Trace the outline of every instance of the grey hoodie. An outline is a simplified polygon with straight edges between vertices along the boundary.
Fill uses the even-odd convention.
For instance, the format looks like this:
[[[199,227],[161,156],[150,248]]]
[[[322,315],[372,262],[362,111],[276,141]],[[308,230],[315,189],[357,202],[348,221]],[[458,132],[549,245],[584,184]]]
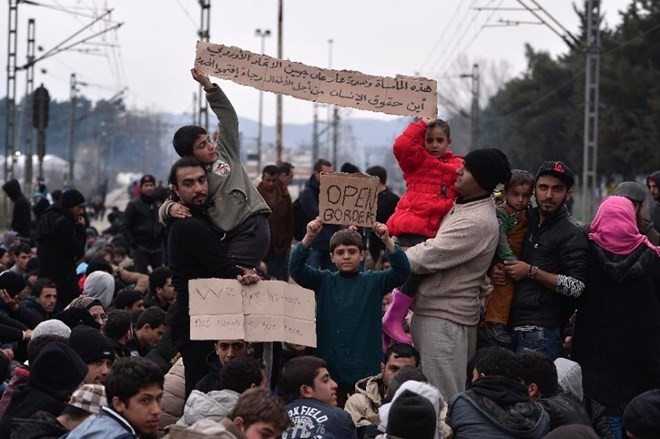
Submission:
[[[210,419],[215,421],[219,421],[226,417],[232,409],[241,395],[237,392],[229,390],[212,391],[208,393],[204,393],[197,390],[193,390],[185,404],[183,415],[176,424],[182,426],[189,426],[202,419]]]

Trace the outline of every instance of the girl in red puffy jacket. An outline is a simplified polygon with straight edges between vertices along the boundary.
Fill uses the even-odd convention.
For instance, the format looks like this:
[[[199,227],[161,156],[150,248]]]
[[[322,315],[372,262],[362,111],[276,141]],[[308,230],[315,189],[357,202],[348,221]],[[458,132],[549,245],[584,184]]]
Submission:
[[[404,248],[413,246],[435,236],[442,220],[454,205],[454,200],[457,194],[454,184],[457,178],[457,171],[462,165],[463,161],[462,157],[453,155],[448,149],[452,142],[449,125],[444,120],[426,119],[410,124],[394,143],[393,152],[403,172],[403,176],[408,190],[400,199],[393,214],[386,223],[392,237],[396,236],[399,243]],[[412,303],[412,298],[423,277],[413,274],[407,283],[400,289],[395,289],[392,296],[392,302],[383,319],[383,330],[388,337],[398,342],[411,343],[411,338],[403,329],[401,323]]]

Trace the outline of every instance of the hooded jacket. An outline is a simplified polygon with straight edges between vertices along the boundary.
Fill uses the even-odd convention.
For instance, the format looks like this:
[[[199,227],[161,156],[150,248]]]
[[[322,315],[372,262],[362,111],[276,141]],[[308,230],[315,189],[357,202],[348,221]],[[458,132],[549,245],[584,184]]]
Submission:
[[[470,389],[454,396],[449,403],[449,416],[448,423],[454,429],[454,439],[471,438],[487,439],[524,438],[542,438],[549,430],[549,416],[542,406],[529,398],[526,387],[519,382],[500,376],[486,376],[475,381]]]
[[[660,362],[660,260],[655,251],[645,245],[640,245],[628,255],[615,255],[604,250],[594,242],[590,240],[589,269],[589,280],[577,313],[572,346],[573,359],[581,365],[582,369],[584,393],[610,410],[622,410],[632,398],[644,391],[660,387],[660,373],[657,366]],[[608,361],[603,361],[604,354]]]
[[[187,428],[176,425],[172,426],[170,430],[169,439],[246,439],[245,435],[240,428],[233,423],[231,419],[225,418],[220,422],[216,422],[212,420],[200,420],[193,425]]]
[[[382,373],[378,375],[362,379],[355,384],[355,392],[348,399],[345,405],[344,410],[350,414],[357,428],[373,425],[374,421],[378,416],[378,410],[382,404],[381,389],[385,389],[382,379]]]
[[[16,179],[12,179],[4,184],[2,187],[5,192],[14,204],[12,213],[11,230],[18,232],[21,237],[30,238],[30,232],[31,216],[30,203],[21,191],[20,183]]]
[[[205,376],[196,383],[195,389],[201,392],[206,393],[219,389],[220,383],[219,373],[222,369],[222,365],[216,352],[212,351],[207,356],[206,361],[209,371]]]
[[[653,224],[656,231],[660,232],[660,201],[652,200],[649,207],[649,219]],[[660,186],[660,171],[657,171],[651,174],[650,174],[647,180],[650,179],[657,183],[656,185]]]
[[[66,398],[80,385],[87,373],[88,367],[76,353],[66,344],[56,342],[48,344],[37,356],[31,369],[28,385],[17,390],[14,394],[0,423],[0,437],[4,438],[9,437],[12,418],[28,418],[36,411],[43,410],[57,417],[65,407]]]
[[[184,408],[183,415],[176,425],[185,426],[189,426],[202,419],[210,419],[215,421],[219,421],[226,417],[233,408],[240,397],[239,393],[232,390],[212,391],[208,393],[204,393],[197,390],[193,390],[186,401]]]
[[[68,430],[61,425],[55,416],[47,412],[39,411],[28,419],[16,419],[12,420],[12,428],[11,439],[57,439],[68,433]]]
[[[109,273],[102,271],[94,271],[86,278],[82,295],[93,298],[98,299],[106,310],[107,310],[111,303],[115,290],[115,282],[113,277]]]
[[[393,148],[394,154],[402,170],[407,189],[406,193],[400,199],[393,214],[386,223],[392,236],[398,236],[402,234],[413,234],[431,238],[435,236],[442,220],[452,207],[457,194],[454,184],[457,178],[457,171],[462,165],[462,157],[454,156],[449,150],[439,159],[433,156],[425,148],[425,136],[427,128],[425,121],[411,123],[395,141]]]
[[[166,426],[174,424],[182,416],[185,400],[185,372],[182,358],[179,358],[165,376],[164,380],[162,404],[161,414],[159,420],[159,428],[162,429]]]

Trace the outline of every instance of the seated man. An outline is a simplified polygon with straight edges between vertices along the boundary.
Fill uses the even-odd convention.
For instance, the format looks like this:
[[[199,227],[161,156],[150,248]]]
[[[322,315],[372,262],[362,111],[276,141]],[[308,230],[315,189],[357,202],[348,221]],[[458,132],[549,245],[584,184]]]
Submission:
[[[358,430],[373,424],[377,424],[378,418],[378,410],[382,403],[392,379],[401,367],[408,366],[418,367],[420,358],[419,354],[413,346],[401,343],[394,343],[389,347],[384,356],[380,374],[360,380],[355,384],[355,393],[349,397],[344,408],[351,416]]]
[[[238,439],[245,438],[274,439],[282,437],[282,433],[290,426],[291,422],[285,408],[280,399],[271,393],[268,389],[258,388],[248,390],[240,397],[231,412],[220,423],[209,419],[203,419],[188,428],[175,425],[170,428],[170,439],[189,438],[188,432],[192,431],[196,432],[195,437]]]
[[[528,390],[522,382],[522,366],[519,358],[511,351],[498,347],[483,348],[475,354],[471,385],[467,390],[452,397],[450,401],[448,423],[453,430],[455,439],[468,438],[540,438],[549,431],[549,418],[542,406],[531,399],[528,394]]]
[[[304,356],[290,359],[283,367],[281,376],[282,388],[288,402],[287,409],[293,425],[283,434],[282,439],[308,438],[312,437],[353,439],[357,438],[355,426],[349,414],[337,407],[337,383],[332,380],[328,372],[326,362],[318,357],[310,356]]]
[[[105,384],[110,368],[115,358],[112,346],[109,340],[98,330],[82,324],[73,329],[69,338],[69,344],[74,351],[78,354],[83,361],[88,366],[88,370],[84,380],[84,384]]]
[[[127,343],[127,347],[131,350],[133,356],[146,356],[149,351],[154,348],[163,337],[167,329],[166,319],[167,315],[160,307],[150,307],[141,313],[137,321],[131,340]]]
[[[43,321],[52,318],[57,300],[57,291],[55,283],[48,279],[43,278],[36,281],[32,288],[31,295],[26,298],[24,302],[24,314],[28,320],[26,323],[28,327],[33,328]]]
[[[158,306],[167,311],[170,305],[174,302],[176,295],[172,281],[172,274],[168,267],[159,267],[151,272],[149,275],[149,292],[144,299],[145,305],[149,307]]]
[[[94,437],[100,437],[112,439],[134,438],[140,436],[153,435],[157,432],[163,392],[163,375],[159,368],[151,361],[140,357],[120,358],[113,366],[106,381],[105,387],[108,406],[102,408],[100,415],[89,418],[70,433],[67,439],[78,439]]]
[[[251,355],[253,351],[251,344],[242,340],[218,340],[214,345],[214,351],[210,353],[207,358],[207,363],[210,371],[196,385],[194,389],[206,393],[219,389],[220,373],[223,367],[229,362],[235,359]]]
[[[105,326],[103,330],[105,336],[110,340],[116,357],[118,358],[131,356],[131,350],[127,347],[127,343],[131,340],[132,331],[131,333],[132,323],[129,311],[114,309],[107,314],[107,318]]]
[[[562,391],[559,385],[557,371],[555,364],[551,359],[542,353],[534,352],[529,352],[520,356],[522,367],[523,379],[528,389],[530,397],[541,404],[549,415],[551,431],[563,425],[579,424],[591,426],[591,419],[579,400],[570,393]]]

